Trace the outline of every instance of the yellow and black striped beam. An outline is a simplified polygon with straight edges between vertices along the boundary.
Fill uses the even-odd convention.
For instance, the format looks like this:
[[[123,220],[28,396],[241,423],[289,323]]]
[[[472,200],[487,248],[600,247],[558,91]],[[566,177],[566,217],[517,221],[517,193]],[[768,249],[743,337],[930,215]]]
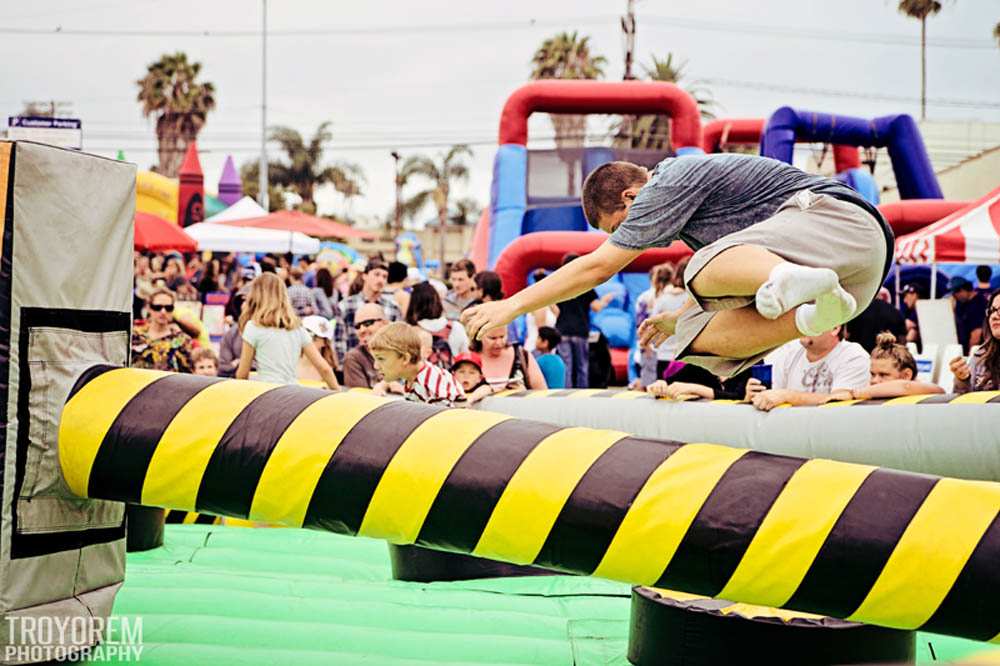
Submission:
[[[59,451],[66,483],[79,495],[331,531],[472,554],[486,558],[808,612],[896,628],[925,630],[1000,643],[1000,484],[915,475],[862,465],[778,456],[708,444],[684,444],[636,438],[622,432],[550,426],[486,412],[430,407],[353,392],[331,393],[313,389],[98,366],[82,375],[65,405],[59,432]]]

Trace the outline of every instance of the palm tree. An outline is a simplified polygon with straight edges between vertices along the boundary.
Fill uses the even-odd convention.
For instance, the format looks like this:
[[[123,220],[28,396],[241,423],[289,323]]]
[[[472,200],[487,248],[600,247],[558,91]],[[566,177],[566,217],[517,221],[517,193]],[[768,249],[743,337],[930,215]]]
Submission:
[[[259,185],[259,159],[255,159],[241,165],[240,172],[244,194],[254,200],[258,201]],[[268,196],[269,212],[285,209],[284,199],[286,190],[269,179],[268,186]],[[270,174],[277,165],[271,161],[268,170]]]
[[[189,62],[185,53],[164,54],[158,61],[148,65],[146,75],[136,82],[139,88],[137,99],[142,105],[142,110],[145,117],[155,116],[155,130],[157,138],[159,163],[157,171],[169,177],[176,177],[186,151],[188,143],[196,139],[206,122],[208,112],[215,108],[215,89],[211,82],[197,82],[201,69],[201,63]]]
[[[941,11],[943,5],[937,0],[899,0],[898,11],[909,17],[920,20],[921,24],[921,120],[926,120],[926,20],[928,16],[935,15]]]
[[[532,57],[533,69],[530,76],[532,80],[549,79],[596,79],[603,76],[606,58],[591,53],[588,35],[580,37],[576,31],[560,33],[543,41]],[[586,116],[570,114],[549,114],[554,127],[556,149],[562,159],[571,165],[576,156],[566,150],[583,146],[586,132]],[[575,196],[576,182],[575,175],[572,169],[568,169],[568,195]]]
[[[361,194],[365,181],[361,168],[355,164],[339,163],[323,167],[322,162],[325,145],[332,139],[329,122],[323,122],[307,144],[297,130],[288,127],[278,126],[270,128],[269,140],[278,143],[287,155],[288,161],[269,164],[270,181],[296,193],[302,198],[299,209],[311,213],[315,212],[314,190],[317,186],[329,183],[348,200]]]
[[[483,209],[476,200],[467,197],[458,200],[453,203],[449,219],[452,224],[460,226],[476,224]]]
[[[625,116],[615,129],[615,143],[618,147],[662,151],[670,151],[670,118],[665,115],[641,115],[632,119]],[[673,83],[682,86],[696,101],[702,118],[708,120],[715,118],[714,111],[717,105],[711,92],[698,81],[687,82],[684,70],[687,65],[687,61],[674,62],[673,53],[667,53],[666,58],[660,59],[653,54],[649,65],[643,65],[645,76],[648,80]]]
[[[464,157],[472,157],[473,153],[467,145],[459,144],[451,147],[445,155],[439,155],[439,161],[423,155],[411,156],[404,161],[399,172],[399,180],[404,186],[415,178],[425,181],[428,186],[404,200],[400,206],[404,215],[412,218],[430,202],[436,207],[438,215],[439,251],[442,271],[444,267],[445,253],[445,232],[448,219],[449,197],[452,183],[468,181],[470,169],[467,163],[463,161]]]
[[[1000,48],[1000,22],[999,20],[995,26],[994,25],[993,31],[993,35],[997,42]]]

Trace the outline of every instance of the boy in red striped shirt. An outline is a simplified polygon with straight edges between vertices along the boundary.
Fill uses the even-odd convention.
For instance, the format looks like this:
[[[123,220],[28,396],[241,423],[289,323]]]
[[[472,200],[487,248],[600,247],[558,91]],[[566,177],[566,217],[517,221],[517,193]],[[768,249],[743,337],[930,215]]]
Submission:
[[[376,393],[380,393],[379,388],[384,382],[403,381],[406,400],[453,407],[454,401],[464,399],[464,391],[449,371],[421,359],[420,339],[414,328],[402,322],[395,322],[381,328],[368,343],[368,348],[372,355],[376,367],[383,376],[383,382],[375,388]]]

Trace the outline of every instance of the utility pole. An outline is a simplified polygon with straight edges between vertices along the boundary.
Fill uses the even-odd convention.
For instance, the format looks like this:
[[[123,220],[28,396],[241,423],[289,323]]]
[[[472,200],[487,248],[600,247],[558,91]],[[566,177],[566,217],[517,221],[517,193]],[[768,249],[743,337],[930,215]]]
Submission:
[[[400,155],[398,151],[392,151],[391,155],[394,161],[395,202],[394,222],[393,235],[397,235],[401,232],[402,222],[401,195],[401,187],[399,165]]]
[[[265,211],[269,211],[268,182],[268,165],[266,144],[267,140],[267,67],[266,45],[267,39],[267,0],[262,0],[262,56],[261,121],[261,151],[259,165],[259,177],[258,181],[259,191],[258,201]]]
[[[623,35],[625,52],[625,66],[623,80],[634,80],[633,68],[636,36],[635,0],[627,0],[627,11],[625,16],[621,17],[621,26],[623,31]]]

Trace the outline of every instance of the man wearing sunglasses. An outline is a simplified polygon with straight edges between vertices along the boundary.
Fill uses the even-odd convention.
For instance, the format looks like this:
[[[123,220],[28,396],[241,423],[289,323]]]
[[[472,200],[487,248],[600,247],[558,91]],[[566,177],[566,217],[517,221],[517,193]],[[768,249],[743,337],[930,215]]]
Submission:
[[[380,380],[380,376],[374,365],[374,360],[368,349],[367,345],[376,332],[388,323],[382,306],[375,303],[365,303],[358,308],[354,315],[354,331],[359,342],[358,346],[348,351],[344,358],[343,366],[344,370],[344,386],[349,387],[371,388]]]
[[[175,298],[174,293],[166,289],[157,289],[151,293],[146,305],[147,317],[145,322],[134,327],[131,347],[132,367],[179,372],[192,372],[191,357],[195,345],[191,337],[174,322]]]

